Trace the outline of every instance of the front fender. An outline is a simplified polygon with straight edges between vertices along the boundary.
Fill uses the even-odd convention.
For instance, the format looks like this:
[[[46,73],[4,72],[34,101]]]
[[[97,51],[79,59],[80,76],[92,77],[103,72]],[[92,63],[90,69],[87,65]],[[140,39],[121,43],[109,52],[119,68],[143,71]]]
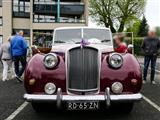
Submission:
[[[125,92],[138,93],[140,90],[142,86],[142,72],[139,64],[136,58],[131,54],[127,53],[128,54],[122,54],[123,59],[124,59],[122,67],[118,69],[114,69],[110,67],[108,63],[107,64],[106,60],[108,56],[107,54],[102,61],[101,72],[101,91],[105,91],[106,87],[111,87],[114,82],[120,82],[122,83],[124,88],[123,92]],[[138,80],[138,84],[136,85],[132,85],[131,82],[132,79],[136,79]]]
[[[27,65],[25,72],[25,86],[27,93],[40,92],[44,92],[44,88],[45,84],[49,82],[53,82],[56,86],[62,88],[63,91],[67,90],[66,89],[66,73],[65,64],[64,60],[62,56],[58,55],[60,61],[58,65],[55,69],[51,70],[46,69],[43,63],[43,60],[45,56],[45,54],[37,54],[31,58]],[[34,85],[29,85],[29,80],[32,80],[30,79],[35,79],[35,81],[36,81]]]

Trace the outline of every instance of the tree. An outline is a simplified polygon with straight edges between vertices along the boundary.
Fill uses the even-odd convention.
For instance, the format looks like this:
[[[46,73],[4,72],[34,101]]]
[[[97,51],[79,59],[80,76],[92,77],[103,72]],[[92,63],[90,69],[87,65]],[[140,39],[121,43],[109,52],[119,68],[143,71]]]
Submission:
[[[141,37],[147,36],[149,29],[149,25],[148,27],[147,21],[144,15],[143,18],[140,24],[139,31],[138,30],[138,35]]]
[[[126,32],[133,32],[133,34],[136,38],[138,35],[139,29],[141,22],[141,20],[137,19],[138,20],[134,20],[133,24],[127,26],[129,27],[126,28]]]
[[[127,26],[128,21],[139,18],[142,14],[143,14],[146,1],[147,0],[90,0],[90,6],[89,8],[90,14],[93,20],[97,22],[98,24],[102,24],[106,26],[106,27],[110,27],[110,28],[113,33],[118,32],[122,32],[124,30],[125,26],[126,24]]]
[[[157,36],[160,37],[160,27],[156,27]]]

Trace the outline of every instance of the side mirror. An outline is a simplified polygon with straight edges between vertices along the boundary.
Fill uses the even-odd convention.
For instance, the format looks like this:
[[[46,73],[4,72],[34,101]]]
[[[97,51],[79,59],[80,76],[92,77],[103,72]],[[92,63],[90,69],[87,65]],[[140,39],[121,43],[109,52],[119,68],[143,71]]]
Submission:
[[[133,49],[135,47],[131,44],[129,44],[127,50],[128,53],[132,54],[133,53]]]
[[[38,53],[40,53],[39,48],[38,50],[37,46],[33,45],[32,47],[31,45],[32,55],[33,56]]]

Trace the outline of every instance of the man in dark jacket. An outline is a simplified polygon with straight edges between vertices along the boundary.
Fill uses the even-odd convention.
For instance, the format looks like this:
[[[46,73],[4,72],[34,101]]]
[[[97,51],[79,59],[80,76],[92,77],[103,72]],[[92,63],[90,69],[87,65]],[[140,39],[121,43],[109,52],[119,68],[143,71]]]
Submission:
[[[26,65],[26,59],[27,49],[27,45],[25,39],[23,37],[24,32],[22,31],[19,32],[19,33],[12,38],[11,43],[11,53],[14,63],[15,67],[16,79],[20,82],[22,82],[21,77],[25,69]],[[22,67],[20,70],[19,62],[20,64],[21,62]]]
[[[158,52],[160,48],[160,42],[158,38],[156,38],[156,32],[154,31],[149,31],[148,33],[148,37],[145,38],[143,42],[141,47],[142,47],[143,52],[145,56],[144,59],[144,66],[143,79],[144,79],[143,83],[147,82],[146,81],[148,68],[151,61],[151,74],[150,79],[152,84],[155,84],[154,78],[155,76],[155,70],[156,62],[158,54]]]

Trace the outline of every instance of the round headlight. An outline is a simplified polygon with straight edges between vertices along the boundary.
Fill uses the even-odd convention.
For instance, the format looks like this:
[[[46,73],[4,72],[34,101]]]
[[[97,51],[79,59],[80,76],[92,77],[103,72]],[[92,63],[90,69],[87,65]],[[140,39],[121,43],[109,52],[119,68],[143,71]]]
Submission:
[[[51,69],[55,67],[56,65],[57,67],[58,62],[58,58],[56,54],[50,54],[46,55],[44,59],[44,63],[45,67]]]
[[[113,93],[119,94],[122,93],[123,89],[123,85],[119,82],[116,82],[112,84],[112,89]]]
[[[44,92],[50,95],[54,93],[55,93],[56,89],[56,88],[55,84],[51,83],[47,83],[45,86],[44,90],[46,91]]]
[[[123,59],[121,55],[117,53],[113,53],[115,54],[111,54],[109,58],[109,65],[110,63],[111,67],[116,68],[120,68],[121,67],[123,63]]]

